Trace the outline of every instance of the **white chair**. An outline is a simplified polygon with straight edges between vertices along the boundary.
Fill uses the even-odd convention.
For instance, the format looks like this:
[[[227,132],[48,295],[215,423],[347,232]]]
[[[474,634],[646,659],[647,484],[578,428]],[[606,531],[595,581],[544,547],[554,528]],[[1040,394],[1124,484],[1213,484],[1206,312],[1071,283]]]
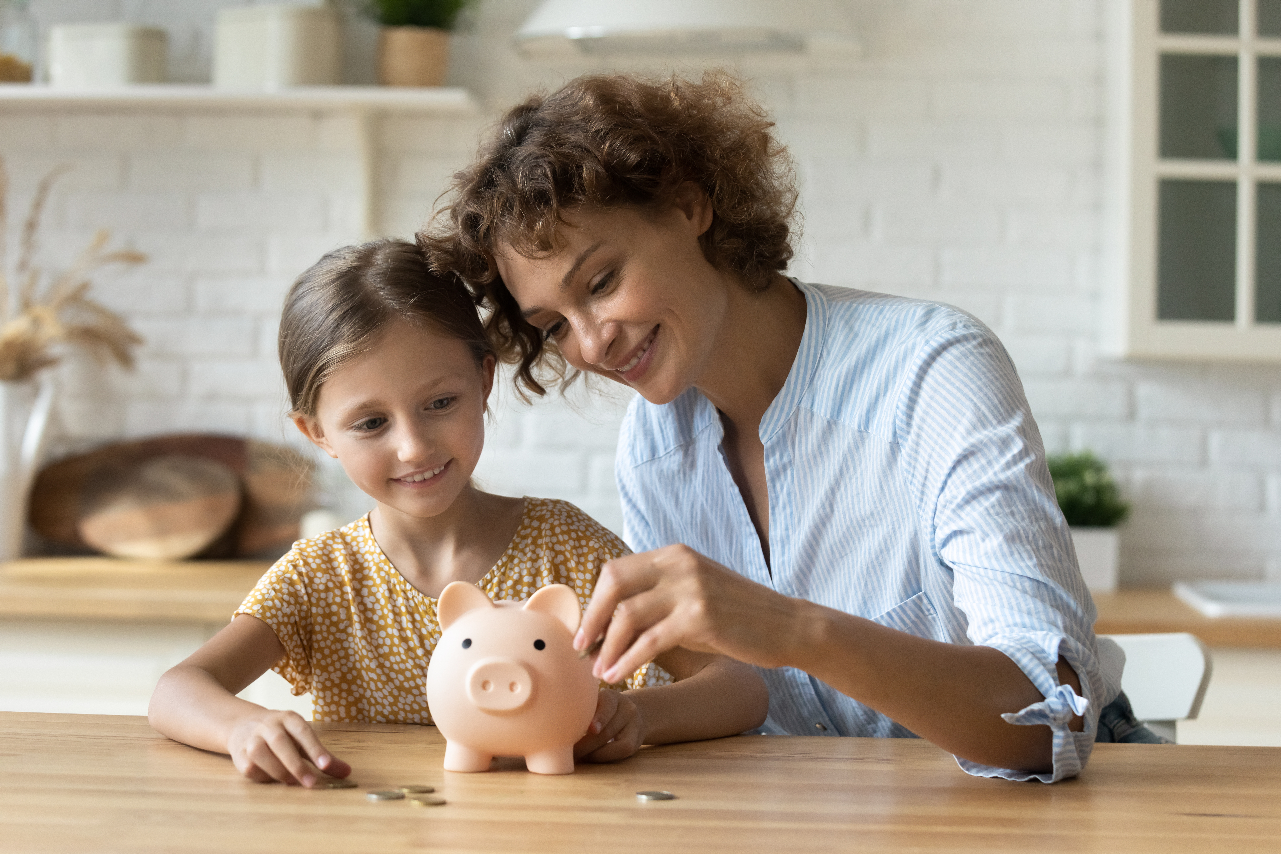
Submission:
[[[1155,733],[1175,742],[1177,720],[1196,719],[1213,671],[1210,651],[1201,640],[1189,633],[1160,633],[1156,634],[1125,634],[1105,635],[1124,649],[1126,660],[1121,686],[1130,700],[1136,718],[1144,723]]]

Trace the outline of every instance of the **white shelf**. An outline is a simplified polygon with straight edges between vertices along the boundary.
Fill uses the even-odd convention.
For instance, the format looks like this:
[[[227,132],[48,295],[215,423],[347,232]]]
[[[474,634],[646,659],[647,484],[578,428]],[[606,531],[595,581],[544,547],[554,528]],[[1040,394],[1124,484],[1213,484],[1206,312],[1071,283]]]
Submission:
[[[0,84],[0,110],[18,106],[54,108],[160,108],[307,109],[344,109],[389,112],[456,114],[476,112],[478,105],[465,89],[452,87],[417,88],[366,86],[336,86],[292,87],[269,92],[253,92],[216,89],[209,85],[150,84],[95,90],[54,88],[46,85],[18,84]]]

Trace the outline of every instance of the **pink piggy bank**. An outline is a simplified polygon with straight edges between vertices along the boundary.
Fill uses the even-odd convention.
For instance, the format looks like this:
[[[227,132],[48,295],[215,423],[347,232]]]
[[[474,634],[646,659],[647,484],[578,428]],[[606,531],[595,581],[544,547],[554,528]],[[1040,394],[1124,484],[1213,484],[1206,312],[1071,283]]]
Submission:
[[[448,771],[475,772],[488,770],[493,756],[523,756],[529,771],[545,774],[565,774],[574,772],[573,745],[585,734],[595,711],[599,687],[588,659],[580,659],[571,642],[582,615],[573,589],[560,583],[540,588],[525,602],[493,602],[473,584],[453,582],[443,590],[436,607],[442,634],[431,657],[425,688],[432,718],[447,742],[443,768]]]

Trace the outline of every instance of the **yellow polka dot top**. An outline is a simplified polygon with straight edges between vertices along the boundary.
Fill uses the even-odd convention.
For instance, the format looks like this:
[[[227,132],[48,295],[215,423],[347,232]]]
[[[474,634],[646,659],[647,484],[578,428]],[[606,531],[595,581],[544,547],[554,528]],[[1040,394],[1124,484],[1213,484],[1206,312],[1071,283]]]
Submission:
[[[430,656],[441,633],[436,614],[436,601],[411,585],[393,566],[376,543],[366,516],[335,531],[299,542],[268,570],[236,612],[260,618],[273,629],[287,653],[273,668],[291,683],[294,694],[312,693],[315,721],[431,723],[424,684]],[[585,608],[603,562],[629,552],[620,539],[567,501],[525,497],[522,522],[503,555],[477,585],[493,600],[524,600],[546,584],[561,583],[573,588]],[[655,665],[648,665],[629,680],[629,687],[660,683],[669,678]]]

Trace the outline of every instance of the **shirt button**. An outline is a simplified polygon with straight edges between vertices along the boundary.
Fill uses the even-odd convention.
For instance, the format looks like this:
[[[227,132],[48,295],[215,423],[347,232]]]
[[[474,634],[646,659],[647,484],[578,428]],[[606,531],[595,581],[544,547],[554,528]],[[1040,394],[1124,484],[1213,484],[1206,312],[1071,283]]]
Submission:
[[[827,732],[827,727],[823,723],[819,722],[815,724],[816,729],[822,732]]]

